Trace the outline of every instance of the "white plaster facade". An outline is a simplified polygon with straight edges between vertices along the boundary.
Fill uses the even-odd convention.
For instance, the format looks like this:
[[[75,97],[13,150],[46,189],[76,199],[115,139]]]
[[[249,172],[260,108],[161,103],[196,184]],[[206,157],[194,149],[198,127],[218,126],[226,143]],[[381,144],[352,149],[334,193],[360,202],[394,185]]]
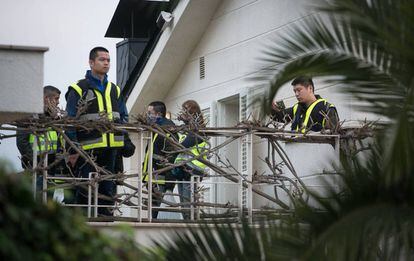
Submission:
[[[244,117],[242,106],[251,101],[255,95],[263,95],[263,84],[248,80],[260,71],[261,66],[259,60],[263,55],[262,51],[270,44],[277,44],[278,39],[291,25],[303,23],[315,12],[310,6],[312,1],[298,0],[226,0],[222,1],[182,0],[174,12],[174,23],[164,32],[129,98],[127,105],[131,114],[140,113],[151,100],[163,100],[173,115],[179,111],[181,103],[189,99],[197,100],[204,111],[208,113],[210,126],[233,126]],[[337,162],[338,154],[331,145],[293,144],[283,144],[298,172],[306,184],[317,189],[323,185],[317,173],[331,170],[332,162]],[[354,110],[352,98],[338,92],[338,86],[326,86],[315,80],[316,93],[336,105],[341,120],[362,120],[372,117]],[[267,144],[263,141],[254,138],[251,156],[253,164],[250,169],[254,172],[261,173],[267,171],[264,163],[257,159],[266,157]],[[220,152],[241,169],[241,144],[236,144]],[[214,191],[216,201],[223,202],[236,201],[235,190],[227,188]],[[290,85],[286,85],[279,92],[276,99],[282,99],[287,106],[292,106],[296,101]],[[254,209],[271,203],[254,196],[253,203]],[[205,77],[200,79],[200,56],[205,58]],[[272,194],[272,189],[264,185],[262,189]],[[253,111],[255,107],[247,107],[247,113]],[[137,157],[133,157],[131,163],[136,162]]]
[[[43,93],[42,89],[43,81],[44,53],[49,49],[44,47],[36,47],[8,46],[0,45],[0,77],[2,80],[0,86],[0,123],[11,121],[27,116],[34,113],[43,113]]]

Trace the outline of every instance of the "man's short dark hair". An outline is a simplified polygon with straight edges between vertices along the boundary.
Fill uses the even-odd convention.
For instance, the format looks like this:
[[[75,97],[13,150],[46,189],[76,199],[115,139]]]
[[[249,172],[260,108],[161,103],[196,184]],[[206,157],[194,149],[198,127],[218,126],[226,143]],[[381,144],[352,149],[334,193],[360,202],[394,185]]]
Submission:
[[[106,48],[102,47],[95,47],[90,51],[89,56],[89,60],[96,60],[94,59],[98,56],[98,52],[105,52],[109,53],[109,52]]]
[[[43,88],[43,95],[45,96],[49,96],[53,94],[59,94],[60,96],[61,92],[58,88],[57,88],[53,86],[49,85],[48,85]]]
[[[152,106],[155,112],[159,113],[163,116],[161,117],[165,117],[166,113],[166,106],[163,102],[159,101],[155,101],[151,102],[148,106]]]
[[[294,86],[299,84],[305,86],[305,87],[312,86],[312,90],[314,91],[314,84],[311,77],[305,76],[299,76],[292,81],[291,85]]]

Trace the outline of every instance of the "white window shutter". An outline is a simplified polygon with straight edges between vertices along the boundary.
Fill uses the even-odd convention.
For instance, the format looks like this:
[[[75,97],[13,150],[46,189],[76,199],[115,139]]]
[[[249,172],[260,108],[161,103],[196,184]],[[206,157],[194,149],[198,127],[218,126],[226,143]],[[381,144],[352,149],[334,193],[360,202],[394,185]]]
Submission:
[[[249,168],[252,166],[249,166],[249,157],[253,156],[249,154],[249,149],[248,140],[248,136],[243,136],[240,141],[240,167],[239,169],[244,180],[248,177]],[[248,105],[249,101],[249,96],[248,91],[244,91],[240,93],[239,100],[239,107],[240,105],[239,114],[239,121],[241,122],[247,120],[249,116],[249,109]],[[241,191],[241,198],[242,200],[241,204],[243,209],[248,209],[248,191],[245,187]]]

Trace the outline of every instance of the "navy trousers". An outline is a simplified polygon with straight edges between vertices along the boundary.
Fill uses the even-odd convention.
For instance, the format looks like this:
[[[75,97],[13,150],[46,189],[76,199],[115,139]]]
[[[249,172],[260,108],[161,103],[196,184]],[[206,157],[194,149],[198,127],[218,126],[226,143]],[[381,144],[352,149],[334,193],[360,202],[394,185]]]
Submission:
[[[117,149],[109,148],[100,149],[94,150],[88,152],[92,157],[96,159],[96,164],[101,167],[113,173],[114,173],[116,156],[117,154]],[[113,198],[116,193],[116,185],[114,181],[110,180],[99,181],[99,186],[98,193],[108,197]],[[82,158],[80,156],[77,163],[78,171],[78,176],[84,178],[88,178],[90,172],[96,172],[96,169],[89,163]],[[79,204],[87,204],[87,200],[88,192],[86,188],[79,186],[76,191],[76,202]],[[98,207],[98,214],[102,216],[113,216],[112,209],[105,207]],[[108,200],[99,198],[97,203],[100,205],[114,205],[114,200],[112,199]]]

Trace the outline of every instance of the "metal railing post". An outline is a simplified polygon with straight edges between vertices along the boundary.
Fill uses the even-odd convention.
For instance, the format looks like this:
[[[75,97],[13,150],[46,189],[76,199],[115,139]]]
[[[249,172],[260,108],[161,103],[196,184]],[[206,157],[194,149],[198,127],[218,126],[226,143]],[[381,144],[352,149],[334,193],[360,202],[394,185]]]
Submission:
[[[243,189],[244,191],[243,182],[243,177],[240,177],[239,180],[238,193],[239,191],[238,196],[239,212],[239,221],[242,221],[243,215]]]
[[[138,222],[142,222],[142,207],[143,203],[142,196],[142,177],[143,175],[142,170],[143,156],[144,149],[143,144],[144,139],[143,138],[143,134],[141,131],[139,134],[140,144],[138,172],[138,201],[137,216]]]
[[[190,188],[191,193],[190,196],[190,219],[193,220],[194,220],[195,213],[194,209],[195,197],[194,178],[196,178],[192,175],[191,174],[190,183],[191,187]]]
[[[32,168],[33,172],[32,174],[33,179],[32,181],[33,195],[34,199],[36,199],[37,189],[37,171],[35,170],[37,166],[37,160],[38,148],[37,150],[38,145],[37,136],[35,136],[34,141],[32,146],[33,156],[33,164]]]
[[[99,183],[95,181],[97,180],[94,178],[98,177],[99,174],[98,173],[94,173],[92,174],[94,179],[93,185],[94,189],[94,217],[97,217],[98,215],[98,203],[99,191]]]
[[[248,222],[251,224],[253,220],[253,194],[252,187],[253,167],[253,158],[252,160],[253,152],[253,134],[251,133],[252,134],[248,134],[247,139],[248,137],[247,144],[247,158],[248,162],[247,167],[248,165],[247,175],[246,180],[247,178],[247,187],[248,185],[247,193],[246,198],[247,196],[248,219]]]
[[[87,205],[88,203],[87,208],[87,217],[90,218],[91,216],[91,204],[92,188],[91,178],[92,176],[92,172],[90,172],[88,176],[89,180],[87,187],[88,185],[88,196]]]
[[[152,184],[153,170],[153,148],[152,144],[153,134],[154,133],[150,132],[150,136],[148,148],[148,156],[149,154],[148,161],[148,205],[148,212],[147,210],[148,216],[148,221],[151,222],[152,222],[152,198],[153,188]]]
[[[47,203],[47,169],[48,159],[48,155],[46,152],[44,159],[44,167],[42,179],[42,199],[43,203]]]
[[[200,182],[200,178],[201,177],[197,176],[195,178],[195,186],[194,190],[198,189],[199,185],[201,181]],[[196,219],[199,220],[200,220],[200,207],[198,204],[196,207]],[[196,202],[196,198],[194,196],[194,202]]]

